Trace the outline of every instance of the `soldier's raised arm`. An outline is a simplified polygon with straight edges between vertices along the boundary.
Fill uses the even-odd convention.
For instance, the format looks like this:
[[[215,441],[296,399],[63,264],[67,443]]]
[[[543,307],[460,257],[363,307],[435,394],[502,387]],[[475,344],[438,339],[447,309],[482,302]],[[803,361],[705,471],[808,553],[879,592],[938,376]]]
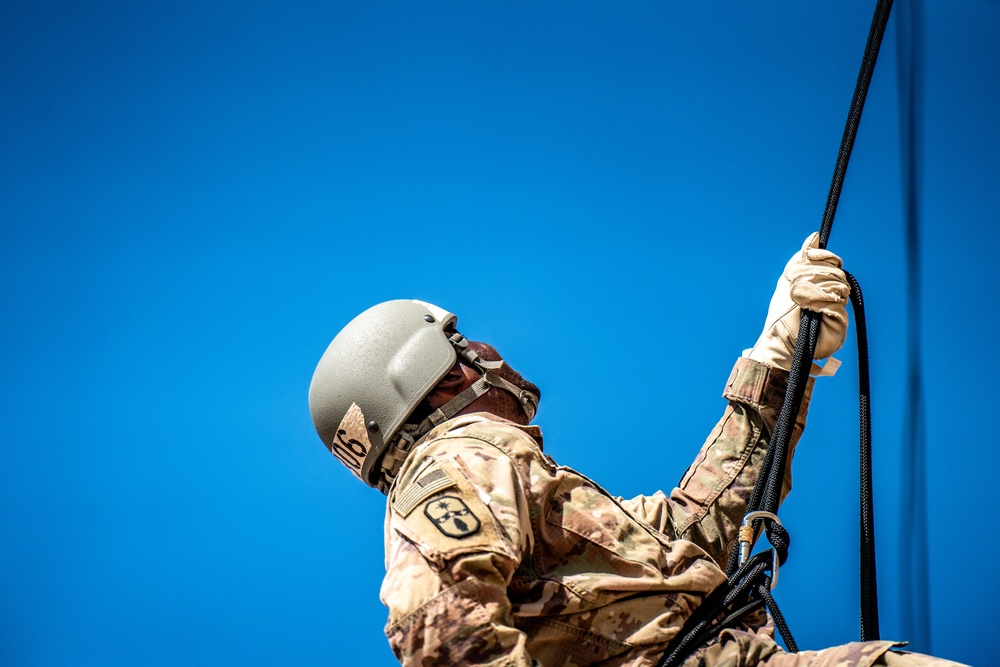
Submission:
[[[703,548],[724,568],[755,483],[784,395],[792,362],[802,307],[822,314],[821,330],[815,353],[816,360],[829,357],[843,345],[847,330],[846,304],[850,289],[839,258],[831,252],[817,247],[818,235],[813,233],[787,264],[778,280],[762,333],[754,346],[745,351],[734,367],[723,393],[729,404],[689,469],[668,496],[661,492],[624,501],[626,507],[669,536],[690,540]],[[782,491],[782,501],[790,490],[792,454],[804,428],[813,382],[810,378],[789,444],[789,454]],[[830,359],[823,374],[831,374],[838,364]]]

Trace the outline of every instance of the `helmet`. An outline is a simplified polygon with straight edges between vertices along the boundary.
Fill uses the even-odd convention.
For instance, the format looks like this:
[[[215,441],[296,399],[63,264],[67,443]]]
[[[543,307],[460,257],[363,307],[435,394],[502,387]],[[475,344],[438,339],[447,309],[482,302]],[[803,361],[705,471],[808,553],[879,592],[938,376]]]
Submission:
[[[376,464],[402,426],[405,419],[455,364],[458,355],[445,332],[457,322],[456,316],[430,304],[408,300],[394,300],[376,305],[353,319],[331,342],[315,370],[309,392],[310,412],[318,434],[330,451],[354,474],[367,484],[375,487],[380,471]]]
[[[332,454],[363,482],[386,493],[402,462],[415,440],[439,423],[451,417],[494,386],[501,387],[517,396],[529,419],[534,416],[538,400],[535,394],[520,388],[491,372],[504,363],[483,360],[468,347],[468,341],[455,330],[457,316],[431,304],[414,300],[393,300],[376,305],[354,318],[331,342],[315,370],[309,390],[309,406],[314,425],[320,437]],[[417,424],[407,423],[407,419],[456,363],[460,355],[483,374],[481,379]]]

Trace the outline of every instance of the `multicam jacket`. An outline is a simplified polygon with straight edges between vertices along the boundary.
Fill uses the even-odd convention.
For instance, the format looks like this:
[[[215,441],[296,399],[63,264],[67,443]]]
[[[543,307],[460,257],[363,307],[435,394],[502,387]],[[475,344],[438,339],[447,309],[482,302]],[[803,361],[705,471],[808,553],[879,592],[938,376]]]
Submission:
[[[730,405],[675,490],[627,500],[614,497],[588,478],[553,461],[542,451],[542,433],[534,426],[523,427],[484,413],[457,417],[432,430],[414,449],[390,490],[386,524],[387,573],[380,594],[390,613],[386,633],[397,657],[405,665],[653,665],[705,595],[726,580],[723,572],[784,395],[787,373],[741,357],[724,388]],[[778,651],[761,616],[726,641],[741,656],[762,659]],[[792,448],[801,436],[812,385],[810,381],[791,441]],[[790,458],[782,494],[790,489]],[[727,662],[715,644],[716,664]]]

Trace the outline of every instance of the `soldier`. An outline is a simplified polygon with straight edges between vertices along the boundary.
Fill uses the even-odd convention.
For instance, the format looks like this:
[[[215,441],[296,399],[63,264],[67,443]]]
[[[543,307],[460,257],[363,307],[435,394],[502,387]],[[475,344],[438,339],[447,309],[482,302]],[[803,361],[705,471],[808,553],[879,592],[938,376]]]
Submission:
[[[420,301],[391,301],[374,306],[350,322],[329,345],[314,374],[309,396],[313,421],[325,445],[355,476],[388,496],[385,542],[387,571],[380,594],[390,613],[386,633],[395,654],[403,665],[655,666],[694,609],[720,584],[785,392],[802,307],[823,314],[815,357],[823,360],[840,348],[846,335],[848,287],[837,255],[818,248],[814,233],[788,263],[779,280],[760,339],[738,359],[722,393],[730,404],[675,490],[627,500],[612,495],[584,475],[557,464],[543,451],[541,430],[531,424],[541,392],[511,368],[491,346],[467,340],[456,328],[456,315]],[[879,665],[955,664],[891,650],[893,641],[866,642],[789,655],[773,641],[773,628],[763,614],[753,614],[693,654],[685,665]],[[812,387],[810,378],[789,446],[793,449],[802,432]],[[782,495],[791,488],[788,469]]]

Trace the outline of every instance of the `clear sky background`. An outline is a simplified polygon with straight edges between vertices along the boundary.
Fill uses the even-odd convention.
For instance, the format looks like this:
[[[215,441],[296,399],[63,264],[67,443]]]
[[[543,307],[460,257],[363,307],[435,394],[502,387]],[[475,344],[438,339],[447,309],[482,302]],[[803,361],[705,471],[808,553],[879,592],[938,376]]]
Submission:
[[[779,269],[819,223],[874,3],[724,2],[87,2],[3,0],[0,9],[0,658],[3,665],[391,665],[381,604],[383,497],[358,483],[326,452],[312,429],[305,397],[313,368],[332,336],[359,311],[389,298],[422,298],[458,312],[463,333],[493,343],[544,391],[539,419],[550,453],[624,497],[674,486],[725,406],[720,393],[734,359],[756,339]],[[934,653],[979,665],[994,664],[997,575],[995,402],[992,365],[998,320],[995,201],[1000,170],[1000,2],[955,0],[928,7],[921,203],[923,216],[923,357],[927,403],[932,639]],[[895,23],[886,36],[830,244],[866,288],[873,367],[877,520],[883,637],[901,638],[898,531],[906,310]],[[819,381],[807,432],[795,461],[795,489],[782,511],[794,543],[777,595],[801,646],[812,649],[858,639],[856,358],[851,337],[840,374]]]

